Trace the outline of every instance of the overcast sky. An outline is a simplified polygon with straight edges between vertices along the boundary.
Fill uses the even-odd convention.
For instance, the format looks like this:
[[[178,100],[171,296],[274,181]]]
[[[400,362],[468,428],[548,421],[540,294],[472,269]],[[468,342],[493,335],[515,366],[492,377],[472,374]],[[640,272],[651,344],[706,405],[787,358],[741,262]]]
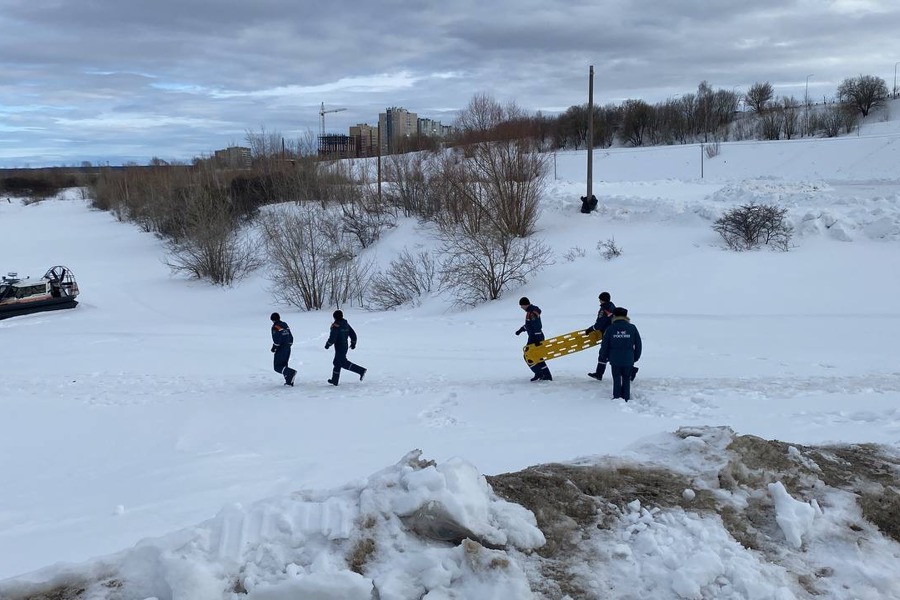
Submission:
[[[278,132],[291,141],[320,131],[319,107],[348,109],[325,115],[327,132],[344,133],[353,123],[374,123],[387,106],[398,106],[448,124],[475,93],[487,93],[501,101],[513,100],[525,110],[554,113],[587,101],[588,66],[595,68],[595,103],[608,103],[636,97],[652,102],[695,90],[704,79],[714,87],[744,91],[756,81],[769,81],[778,95],[804,96],[807,77],[811,97],[832,96],[842,79],[862,74],[880,75],[891,89],[900,52],[900,2],[896,0],[417,0],[340,0],[291,2],[287,0],[0,0],[0,167],[135,161],[143,165],[153,156],[168,160],[187,160],[233,144],[244,144],[247,132]]]

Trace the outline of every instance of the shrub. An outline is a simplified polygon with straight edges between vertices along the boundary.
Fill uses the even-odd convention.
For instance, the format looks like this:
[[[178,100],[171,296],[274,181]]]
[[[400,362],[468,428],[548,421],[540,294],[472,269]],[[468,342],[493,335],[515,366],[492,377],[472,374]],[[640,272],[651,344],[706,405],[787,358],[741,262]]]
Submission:
[[[458,117],[458,127],[466,143],[462,147],[462,157],[451,154],[445,155],[439,166],[438,180],[442,188],[441,214],[434,218],[440,226],[454,225],[463,219],[480,227],[488,227],[503,235],[526,237],[535,232],[548,164],[548,157],[538,152],[534,140],[520,136],[523,112],[513,104],[504,107],[491,97],[481,95],[474,98]]]
[[[484,301],[497,299],[510,287],[524,285],[532,275],[551,262],[551,251],[544,243],[532,237],[523,238],[492,230],[468,230],[464,227],[441,231],[441,254],[443,258],[439,276],[442,288],[448,291],[461,303],[472,306]]]
[[[573,262],[579,258],[582,258],[586,256],[586,252],[582,247],[574,246],[567,251],[562,257],[568,262]]]
[[[429,252],[425,251],[413,255],[407,248],[392,262],[386,272],[380,272],[373,277],[370,283],[370,302],[373,307],[381,310],[395,308],[408,303],[418,303],[419,299],[432,291],[437,268],[435,260]]]
[[[730,249],[740,251],[754,249],[764,245],[783,251],[788,251],[794,228],[784,220],[788,209],[770,205],[752,203],[737,207],[728,211],[714,223],[713,229],[720,234],[727,245]]]
[[[604,241],[598,241],[597,248],[603,258],[607,260],[611,260],[622,255],[622,249],[615,242],[614,238],[611,238]]]
[[[185,198],[181,235],[168,241],[167,246],[169,253],[166,263],[175,272],[185,272],[198,279],[204,279],[219,285],[229,285],[261,266],[261,259],[255,241],[240,229],[237,216],[232,213],[220,195],[199,188]]]
[[[272,211],[260,221],[268,254],[269,276],[275,299],[306,310],[317,310],[328,304],[338,305],[360,297],[366,285],[368,268],[360,265],[353,246],[344,239],[340,215],[312,204]]]
[[[363,249],[378,241],[384,228],[390,228],[396,226],[396,221],[392,214],[383,210],[371,203],[365,204],[359,200],[352,200],[341,204],[341,210],[343,217],[343,231],[353,236]]]

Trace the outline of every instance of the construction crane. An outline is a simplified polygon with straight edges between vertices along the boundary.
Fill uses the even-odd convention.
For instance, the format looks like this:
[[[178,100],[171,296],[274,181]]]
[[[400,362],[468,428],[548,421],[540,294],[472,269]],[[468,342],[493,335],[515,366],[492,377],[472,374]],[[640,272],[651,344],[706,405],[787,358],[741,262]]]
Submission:
[[[343,111],[348,110],[345,108],[325,109],[324,103],[321,103],[320,112],[319,112],[321,120],[320,134],[323,138],[325,134],[325,114],[330,113],[334,113]]]

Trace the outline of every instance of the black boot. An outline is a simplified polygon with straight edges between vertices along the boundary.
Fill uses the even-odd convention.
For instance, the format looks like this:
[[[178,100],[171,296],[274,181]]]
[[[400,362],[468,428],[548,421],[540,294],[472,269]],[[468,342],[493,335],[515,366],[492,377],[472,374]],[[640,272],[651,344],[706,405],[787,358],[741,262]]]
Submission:
[[[293,387],[297,372],[296,370],[289,368],[284,369],[285,381],[285,385]]]
[[[607,365],[606,363],[598,362],[596,372],[592,373],[588,373],[588,376],[597,380],[602,380],[604,374],[606,369]]]
[[[366,373],[367,369],[355,364],[351,363],[348,369],[353,372],[359,375],[360,381],[362,381]]]
[[[545,368],[542,373],[542,380],[547,381],[552,381],[553,379],[549,368]]]
[[[339,384],[340,371],[339,369],[335,369],[332,374],[332,378],[328,379],[328,383],[333,384],[331,385],[338,386]]]

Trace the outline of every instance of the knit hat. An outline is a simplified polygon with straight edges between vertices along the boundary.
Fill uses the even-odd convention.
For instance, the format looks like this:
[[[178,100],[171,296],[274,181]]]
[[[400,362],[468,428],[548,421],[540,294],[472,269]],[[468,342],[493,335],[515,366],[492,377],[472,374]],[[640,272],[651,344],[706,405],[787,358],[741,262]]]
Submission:
[[[611,296],[609,292],[601,292],[598,297],[601,302],[607,302],[611,301]]]
[[[336,321],[337,320],[343,319],[344,316],[342,311],[341,310],[337,310],[333,312],[333,317]]]
[[[616,307],[613,312],[613,316],[625,317],[628,313],[627,309],[623,307]]]
[[[522,306],[528,306],[531,304],[529,299],[526,297],[522,297],[521,299],[520,297],[519,305]]]
[[[270,317],[271,321],[275,322],[280,320],[280,316],[278,312],[273,312]]]

